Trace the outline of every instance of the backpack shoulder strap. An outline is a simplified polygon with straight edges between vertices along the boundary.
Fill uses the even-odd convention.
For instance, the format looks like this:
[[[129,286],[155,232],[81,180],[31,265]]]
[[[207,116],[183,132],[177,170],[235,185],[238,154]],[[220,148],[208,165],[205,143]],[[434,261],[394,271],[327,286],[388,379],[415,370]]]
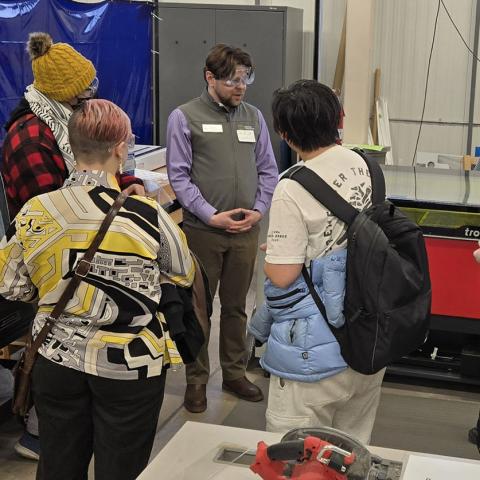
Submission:
[[[338,218],[348,225],[351,224],[359,212],[345,200],[317,174],[312,170],[304,166],[298,166],[288,171],[282,179],[287,178],[294,180],[301,184],[312,196],[330,211]]]
[[[304,264],[302,267],[302,275],[308,287],[310,294],[318,308],[325,321],[329,324],[325,306],[320,297],[315,289],[314,285],[309,272]]]
[[[350,225],[353,221],[359,212],[346,201],[329,185],[318,175],[312,170],[304,166],[295,166],[285,173],[282,179],[287,178],[294,180],[301,184],[312,196],[346,224]],[[366,164],[369,170],[372,188],[372,205],[376,205],[384,202],[386,195],[385,179],[381,168],[377,161],[368,159],[360,149],[355,148],[353,151],[360,155]]]
[[[376,205],[383,202],[385,199],[386,193],[386,189],[384,177],[383,172],[378,162],[371,160],[366,156],[362,150],[356,148],[352,150],[361,156],[364,161],[367,165],[369,170],[372,188],[372,205]]]

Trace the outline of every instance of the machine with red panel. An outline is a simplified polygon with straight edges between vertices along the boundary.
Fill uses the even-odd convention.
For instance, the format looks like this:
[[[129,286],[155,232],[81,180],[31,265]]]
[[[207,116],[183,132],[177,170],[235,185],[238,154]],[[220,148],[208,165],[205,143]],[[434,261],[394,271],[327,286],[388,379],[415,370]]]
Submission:
[[[478,247],[478,243],[472,238],[461,239],[449,238],[438,238],[427,236],[426,242],[432,285],[432,314],[436,315],[465,318],[479,321],[478,327],[480,332],[480,268],[473,260],[473,251]],[[476,230],[466,227],[465,233],[476,232],[480,233],[480,229]]]
[[[436,379],[458,381],[465,383],[480,384],[480,266],[474,261],[473,252],[477,248],[480,237],[480,206],[469,204],[432,202],[392,198],[391,200],[408,216],[418,224],[424,232],[428,256],[432,289],[431,332],[429,341],[425,347],[426,358],[416,357],[418,369],[412,364],[412,357],[401,366],[394,366],[389,370],[393,373],[404,373]]]

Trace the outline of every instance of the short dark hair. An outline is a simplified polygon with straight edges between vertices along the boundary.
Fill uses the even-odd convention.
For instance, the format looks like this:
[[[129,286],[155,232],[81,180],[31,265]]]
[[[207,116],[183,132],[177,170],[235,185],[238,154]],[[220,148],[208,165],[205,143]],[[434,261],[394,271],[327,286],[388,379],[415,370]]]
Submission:
[[[274,129],[278,134],[283,135],[294,145],[303,151],[310,152],[322,147],[328,146],[336,142],[339,137],[338,128],[342,110],[338,97],[331,88],[314,80],[298,80],[285,89],[279,89],[274,92],[272,104],[273,120]]]
[[[221,79],[230,78],[235,73],[235,69],[240,65],[250,68],[253,73],[254,68],[251,57],[248,53],[239,48],[223,44],[217,44],[209,52],[205,62],[204,75],[208,71],[212,72],[216,79]]]

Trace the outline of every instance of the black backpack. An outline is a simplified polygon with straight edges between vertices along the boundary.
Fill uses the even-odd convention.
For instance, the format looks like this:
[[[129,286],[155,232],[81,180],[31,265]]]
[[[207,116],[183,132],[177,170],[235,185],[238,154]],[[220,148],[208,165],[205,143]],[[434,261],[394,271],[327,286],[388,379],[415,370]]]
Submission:
[[[9,301],[0,296],[0,348],[4,347],[28,333],[36,313],[36,307],[35,305],[18,301]]]
[[[171,338],[175,341],[178,351],[184,364],[193,363],[204,345],[210,329],[210,319],[213,310],[211,294],[207,274],[199,259],[191,252],[195,268],[195,276],[191,287],[183,288],[170,283],[163,283],[161,287],[162,291],[159,309],[163,314],[168,327]]]
[[[358,151],[368,166],[372,185],[372,205],[361,212],[356,210],[311,169],[304,167],[293,168],[285,177],[297,181],[316,199],[338,218],[348,225],[347,241],[346,289],[344,303],[345,325],[338,329],[329,325],[339,344],[343,358],[352,369],[364,374],[374,374],[392,362],[412,352],[425,342],[429,330],[431,298],[431,288],[426,250],[421,229],[385,198],[385,183],[382,170],[377,162],[368,159]],[[302,272],[312,295],[323,317],[327,319],[325,308],[313,285],[307,270],[304,266]]]

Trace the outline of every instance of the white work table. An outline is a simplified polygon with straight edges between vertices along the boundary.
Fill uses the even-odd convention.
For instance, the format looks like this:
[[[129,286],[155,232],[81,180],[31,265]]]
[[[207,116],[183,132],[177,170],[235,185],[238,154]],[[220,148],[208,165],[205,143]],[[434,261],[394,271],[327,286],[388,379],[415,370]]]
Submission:
[[[235,447],[245,450],[255,451],[258,441],[263,440],[269,445],[279,442],[283,435],[274,433],[193,422],[186,422],[163,449],[151,462],[137,480],[206,480],[217,479],[240,480],[252,480],[261,478],[244,466],[230,465],[214,461],[219,449],[224,446]],[[424,480],[428,477],[432,480],[449,480],[453,479],[470,480],[480,480],[480,461],[466,460],[432,455],[416,454],[409,452],[378,447],[368,447],[372,453],[386,459],[404,462],[404,472],[402,480]],[[427,464],[432,473],[428,469],[428,475],[423,474],[417,465]],[[411,462],[407,477],[405,470],[407,462]]]

